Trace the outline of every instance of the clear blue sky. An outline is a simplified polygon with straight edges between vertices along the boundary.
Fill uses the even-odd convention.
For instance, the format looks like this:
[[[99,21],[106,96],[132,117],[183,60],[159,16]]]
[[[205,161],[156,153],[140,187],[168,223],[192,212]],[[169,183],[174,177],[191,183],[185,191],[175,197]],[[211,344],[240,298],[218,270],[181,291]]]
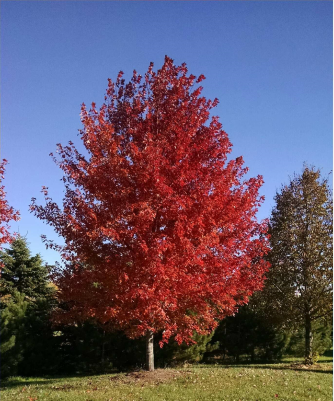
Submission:
[[[174,59],[176,64],[187,63],[190,73],[197,75],[202,73],[208,78],[203,83],[205,96],[210,98],[219,97],[220,103],[214,114],[218,115],[234,146],[232,157],[242,155],[252,175],[263,174],[265,182],[262,191],[266,200],[259,214],[260,218],[268,217],[274,204],[273,197],[282,184],[295,172],[301,172],[304,161],[321,168],[324,175],[332,171],[332,2],[306,1],[221,2],[189,1],[183,2],[81,1],[1,1],[1,157],[9,160],[5,182],[9,203],[21,212],[21,222],[12,224],[12,228],[28,238],[33,253],[40,252],[45,261],[51,263],[59,259],[58,254],[45,248],[40,239],[41,233],[55,239],[54,231],[28,212],[31,196],[43,201],[40,191],[42,185],[49,186],[51,195],[57,202],[62,200],[61,172],[48,155],[56,149],[56,143],[79,142],[78,131],[81,127],[79,115],[81,103],[102,102],[108,78],[115,78],[119,70],[124,70],[128,79],[133,69],[144,74],[151,60],[160,68],[166,55]]]

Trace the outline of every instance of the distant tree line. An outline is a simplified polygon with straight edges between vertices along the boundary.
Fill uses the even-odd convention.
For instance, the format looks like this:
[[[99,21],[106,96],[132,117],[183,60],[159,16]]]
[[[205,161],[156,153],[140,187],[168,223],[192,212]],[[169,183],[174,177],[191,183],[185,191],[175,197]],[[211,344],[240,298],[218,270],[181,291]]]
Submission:
[[[162,348],[158,347],[163,333],[156,335],[154,341],[156,366],[165,367],[187,362],[249,362],[279,360],[284,355],[304,356],[306,363],[314,363],[321,354],[331,348],[332,340],[332,195],[327,181],[321,178],[318,170],[306,166],[301,175],[295,175],[288,185],[282,187],[275,197],[276,203],[269,222],[271,250],[267,257],[271,265],[263,290],[255,293],[250,299],[248,304],[240,307],[238,313],[221,321],[215,332],[208,336],[194,334],[195,345],[179,345],[173,338]],[[1,250],[0,259],[2,266],[0,282],[1,336],[1,377],[13,375],[65,374],[87,372],[105,372],[114,369],[127,369],[145,366],[145,338],[131,340],[115,328],[90,320],[73,324],[55,323],[51,316],[56,307],[62,307],[57,298],[57,289],[50,278],[50,266],[45,265],[39,255],[31,256],[26,239],[19,236],[5,249]]]

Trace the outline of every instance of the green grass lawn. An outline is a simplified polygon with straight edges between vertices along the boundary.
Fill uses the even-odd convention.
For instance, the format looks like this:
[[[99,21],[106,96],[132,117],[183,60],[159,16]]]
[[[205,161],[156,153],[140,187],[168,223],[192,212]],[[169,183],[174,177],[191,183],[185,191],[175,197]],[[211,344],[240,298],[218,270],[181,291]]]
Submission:
[[[284,359],[284,363],[276,364],[222,365],[198,365],[177,369],[159,369],[154,372],[138,372],[76,377],[41,377],[30,378],[14,377],[6,380],[2,383],[1,400],[21,400],[34,401],[49,400],[88,401],[99,400],[103,401],[164,400],[225,400],[229,401],[282,400],[290,401],[299,400],[332,401],[332,358],[322,357],[315,366],[309,367],[300,364],[295,360]]]

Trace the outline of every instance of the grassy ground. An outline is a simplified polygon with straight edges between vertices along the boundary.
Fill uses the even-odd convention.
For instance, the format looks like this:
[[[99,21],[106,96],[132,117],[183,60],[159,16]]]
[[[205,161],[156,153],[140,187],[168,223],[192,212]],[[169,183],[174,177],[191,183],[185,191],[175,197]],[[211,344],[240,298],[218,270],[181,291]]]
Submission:
[[[212,401],[219,400],[233,401],[278,400],[294,401],[305,400],[326,401],[332,400],[332,358],[322,357],[317,364],[311,367],[307,367],[294,360],[284,360],[284,363],[276,364],[234,365],[199,365],[178,369],[160,369],[153,372],[138,372],[78,377],[60,377],[28,378],[16,377],[5,380],[2,384],[1,395],[1,400],[15,401],[19,400],[36,401],[48,400],[89,401],[97,400],[101,401],[166,400]]]

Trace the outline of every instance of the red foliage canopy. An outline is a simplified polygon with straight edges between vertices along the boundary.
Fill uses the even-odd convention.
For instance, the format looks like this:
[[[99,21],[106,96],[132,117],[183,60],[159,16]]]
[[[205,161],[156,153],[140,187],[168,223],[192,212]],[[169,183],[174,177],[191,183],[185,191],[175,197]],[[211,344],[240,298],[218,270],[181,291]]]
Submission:
[[[3,159],[3,160],[0,164],[0,184],[1,182],[0,189],[0,250],[3,244],[8,243],[12,241],[14,237],[14,235],[10,233],[9,229],[10,229],[9,223],[12,219],[16,221],[19,220],[19,211],[14,211],[13,207],[10,207],[6,198],[6,194],[4,186],[1,184],[4,178],[5,168],[6,163],[7,165],[7,160]]]
[[[63,301],[71,306],[67,312],[59,313],[57,318],[70,321],[92,317],[103,323],[111,322],[124,330],[131,337],[143,336],[148,330],[155,332],[162,330],[165,343],[173,333],[178,342],[189,341],[194,331],[205,334],[217,325],[217,320],[236,311],[236,306],[245,303],[253,292],[261,288],[264,274],[269,265],[261,258],[267,251],[266,222],[258,223],[256,217],[257,208],[263,200],[257,193],[263,181],[261,176],[242,181],[246,171],[241,157],[227,162],[227,156],[231,150],[231,144],[217,117],[209,118],[209,111],[218,104],[218,100],[211,101],[201,96],[202,87],[193,88],[206,77],[187,75],[187,65],[175,66],[172,59],[166,57],[163,67],[154,73],[152,62],[143,78],[135,70],[130,82],[126,84],[120,72],[115,83],[110,80],[103,105],[98,111],[94,103],[88,112],[83,104],[81,137],[87,152],[86,156],[80,154],[71,141],[68,146],[58,145],[59,159],[54,159],[63,171],[66,190],[62,209],[50,199],[45,186],[46,206],[38,206],[33,198],[31,208],[36,215],[54,227],[56,232],[65,239],[65,246],[60,248],[67,268],[58,270],[55,279]]]

